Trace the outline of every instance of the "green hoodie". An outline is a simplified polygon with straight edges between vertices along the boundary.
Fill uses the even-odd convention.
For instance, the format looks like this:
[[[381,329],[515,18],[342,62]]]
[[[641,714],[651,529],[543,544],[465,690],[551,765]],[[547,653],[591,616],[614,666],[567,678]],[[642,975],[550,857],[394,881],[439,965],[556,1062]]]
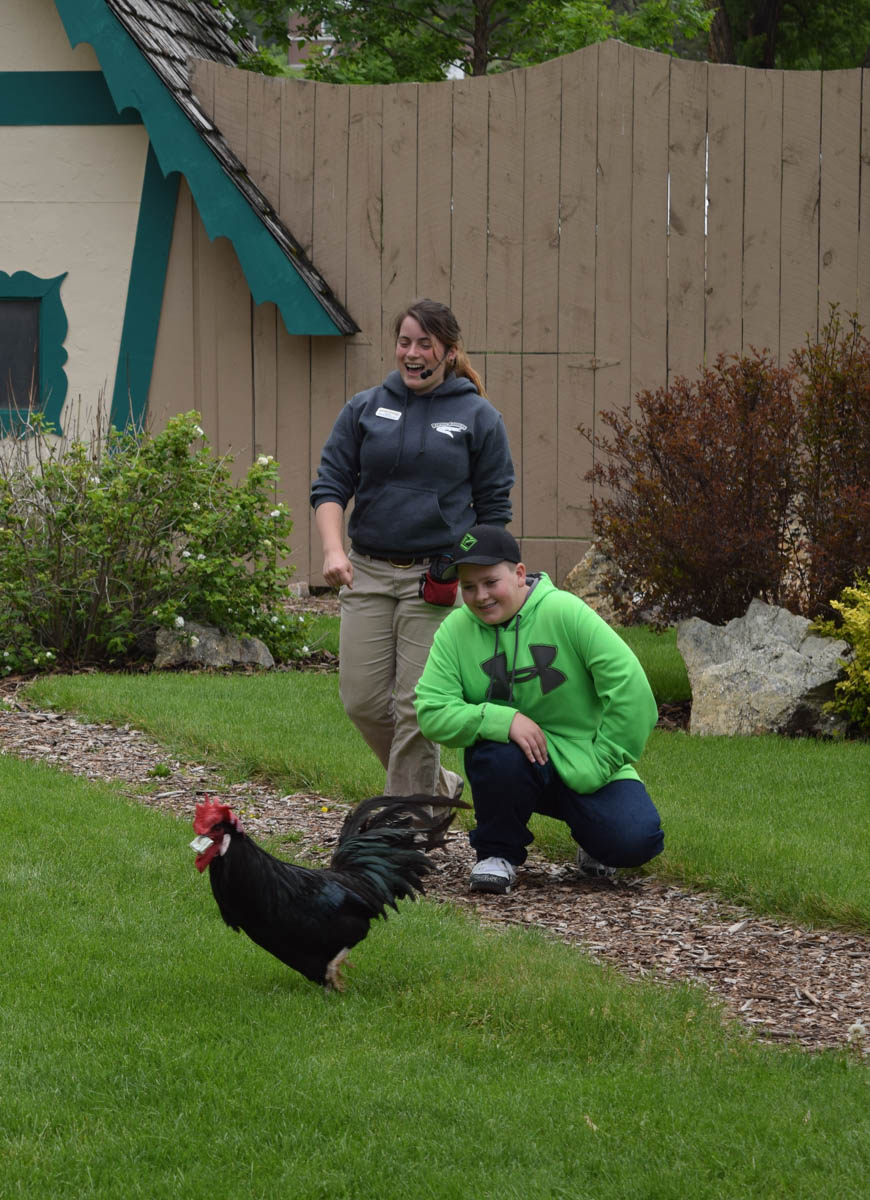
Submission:
[[[427,663],[417,687],[415,704],[420,729],[427,738],[448,746],[465,747],[480,739],[508,743],[511,721],[518,711],[535,721],[545,731],[550,758],[561,779],[578,794],[591,794],[615,779],[638,779],[634,766],[657,719],[657,705],[639,660],[613,629],[578,597],[556,588],[545,573],[541,575],[516,615],[504,626],[488,626],[466,606],[451,613],[437,630]]]

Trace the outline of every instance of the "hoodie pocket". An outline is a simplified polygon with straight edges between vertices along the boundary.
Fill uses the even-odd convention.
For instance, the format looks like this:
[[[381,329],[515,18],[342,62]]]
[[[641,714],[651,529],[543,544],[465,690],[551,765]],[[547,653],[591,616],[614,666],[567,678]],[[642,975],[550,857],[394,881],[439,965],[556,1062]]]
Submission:
[[[451,540],[451,529],[441,510],[437,494],[434,490],[410,488],[391,483],[383,485],[374,496],[361,506],[357,498],[354,511],[354,534],[361,544],[376,546],[388,545],[394,548],[427,549],[442,545]]]
[[[596,751],[594,738],[581,738],[573,739],[563,738],[560,749],[565,761],[561,764],[556,763],[556,768],[568,786],[581,794],[590,794],[602,788],[610,779],[613,772],[608,764],[601,761]]]

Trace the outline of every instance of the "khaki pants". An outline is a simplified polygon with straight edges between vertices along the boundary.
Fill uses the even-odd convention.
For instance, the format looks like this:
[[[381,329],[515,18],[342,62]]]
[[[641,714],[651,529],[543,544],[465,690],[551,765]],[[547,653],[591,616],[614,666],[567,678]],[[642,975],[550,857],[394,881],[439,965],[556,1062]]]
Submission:
[[[348,715],[386,770],[385,794],[455,796],[461,777],[440,767],[440,749],[420,733],[413,704],[415,688],[424,667],[436,628],[452,609],[428,604],[417,596],[423,564],[401,569],[350,551],[354,572],[353,589],[341,588],[340,657],[340,697]]]

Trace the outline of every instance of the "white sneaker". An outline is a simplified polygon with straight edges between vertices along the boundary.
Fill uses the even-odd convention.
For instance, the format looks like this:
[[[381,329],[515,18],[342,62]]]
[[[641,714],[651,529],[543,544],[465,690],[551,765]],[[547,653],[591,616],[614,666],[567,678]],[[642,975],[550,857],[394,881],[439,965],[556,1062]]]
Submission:
[[[516,880],[516,871],[513,865],[504,858],[496,857],[490,857],[476,863],[471,872],[469,882],[471,890],[501,894],[507,894]]]
[[[580,875],[585,878],[611,879],[615,877],[616,868],[602,863],[592,857],[582,847],[578,847],[576,862]]]

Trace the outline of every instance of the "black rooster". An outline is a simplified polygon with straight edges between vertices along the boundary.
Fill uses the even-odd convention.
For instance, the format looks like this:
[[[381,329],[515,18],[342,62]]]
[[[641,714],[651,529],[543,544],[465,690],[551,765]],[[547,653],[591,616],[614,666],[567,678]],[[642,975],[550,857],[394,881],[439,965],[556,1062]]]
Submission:
[[[434,868],[425,851],[442,846],[456,807],[470,807],[461,801],[421,795],[406,797],[375,797],[359,803],[346,817],[328,869],[305,868],[277,859],[252,841],[231,809],[210,799],[196,806],[192,847],[199,852],[195,864],[201,872],[208,866],[212,889],[224,921],[236,931],[243,930],[253,941],[310,980],[322,984],[326,992],[344,989],[340,968],[352,947],[364,938],[374,917],[386,917],[386,906],[397,908],[396,900],[425,892],[420,878]]]

